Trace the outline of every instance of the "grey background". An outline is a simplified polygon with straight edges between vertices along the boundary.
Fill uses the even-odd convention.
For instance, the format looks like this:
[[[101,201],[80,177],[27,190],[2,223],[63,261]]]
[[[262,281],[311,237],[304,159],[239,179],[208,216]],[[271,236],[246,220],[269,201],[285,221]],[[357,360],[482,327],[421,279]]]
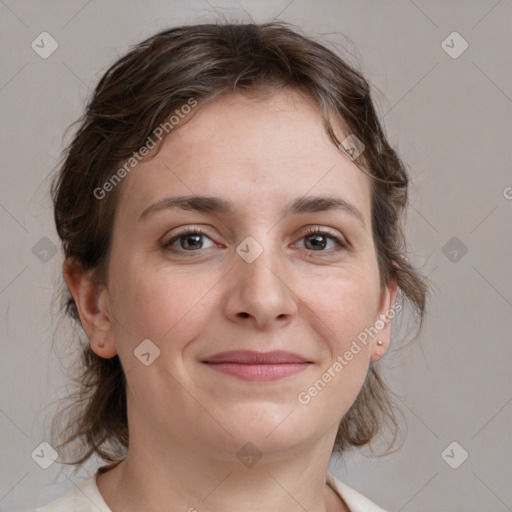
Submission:
[[[26,1],[0,0],[1,75],[0,84],[1,175],[0,208],[2,259],[0,276],[1,353],[0,442],[0,510],[15,510],[47,502],[73,486],[69,468],[54,464],[45,470],[35,463],[30,454],[47,438],[52,399],[65,394],[66,379],[51,343],[60,318],[53,310],[62,257],[54,228],[47,181],[60,156],[65,128],[80,115],[89,92],[108,65],[135,43],[163,28],[196,21],[211,21],[220,7],[226,15],[248,20],[247,10],[257,22],[279,16],[349,52],[372,83],[388,134],[414,176],[406,227],[410,257],[436,284],[421,338],[409,348],[387,354],[383,365],[392,388],[398,393],[408,429],[402,449],[393,455],[373,460],[367,450],[349,454],[343,462],[331,462],[336,475],[390,511],[504,511],[512,509],[511,458],[512,389],[510,376],[512,293],[512,188],[510,123],[512,111],[512,4],[511,0],[467,1],[360,1],[296,0],[248,2],[164,1]],[[30,46],[42,31],[48,31],[60,46],[51,56],[43,60]],[[451,58],[441,43],[456,30],[470,46],[459,57]],[[445,459],[458,462],[464,449],[470,456],[455,470],[441,456],[453,440],[458,443]],[[443,45],[453,54],[463,47],[452,35]],[[93,461],[83,472],[94,471],[98,461]],[[395,334],[406,335],[404,326]]]

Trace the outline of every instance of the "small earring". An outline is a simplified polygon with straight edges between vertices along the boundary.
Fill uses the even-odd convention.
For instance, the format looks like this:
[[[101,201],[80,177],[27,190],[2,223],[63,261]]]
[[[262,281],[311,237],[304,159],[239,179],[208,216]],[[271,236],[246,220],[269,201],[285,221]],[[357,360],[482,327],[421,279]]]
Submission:
[[[377,343],[377,345],[382,346],[383,345],[383,341],[382,340],[378,340]]]

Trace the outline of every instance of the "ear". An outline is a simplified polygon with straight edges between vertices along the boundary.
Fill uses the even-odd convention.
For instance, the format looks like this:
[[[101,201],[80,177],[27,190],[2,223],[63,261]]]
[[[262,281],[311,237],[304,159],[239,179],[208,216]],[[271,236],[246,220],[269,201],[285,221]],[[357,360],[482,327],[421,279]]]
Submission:
[[[89,340],[92,350],[99,356],[107,359],[117,355],[113,326],[107,306],[108,302],[108,292],[105,286],[94,284],[91,278],[91,272],[84,271],[81,265],[69,257],[63,264],[63,276],[76,304],[82,326]]]
[[[382,358],[387,351],[389,347],[391,339],[391,327],[392,319],[396,314],[393,309],[393,307],[398,289],[398,286],[396,280],[391,280],[382,290],[378,315],[375,324],[379,329],[379,331],[374,337],[372,344],[370,361],[373,362],[377,361]],[[383,344],[378,344],[379,339]]]

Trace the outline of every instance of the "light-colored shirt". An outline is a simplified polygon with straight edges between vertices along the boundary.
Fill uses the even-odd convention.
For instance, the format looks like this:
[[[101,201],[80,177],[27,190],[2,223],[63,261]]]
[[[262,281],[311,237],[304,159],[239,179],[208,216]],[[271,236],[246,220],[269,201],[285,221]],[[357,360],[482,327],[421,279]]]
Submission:
[[[44,506],[33,511],[34,512],[112,512],[104,500],[98,489],[96,482],[96,474],[94,476],[81,482],[73,489],[56,500]],[[328,485],[344,500],[351,512],[387,512],[358,492],[341,481],[328,471],[326,479]]]

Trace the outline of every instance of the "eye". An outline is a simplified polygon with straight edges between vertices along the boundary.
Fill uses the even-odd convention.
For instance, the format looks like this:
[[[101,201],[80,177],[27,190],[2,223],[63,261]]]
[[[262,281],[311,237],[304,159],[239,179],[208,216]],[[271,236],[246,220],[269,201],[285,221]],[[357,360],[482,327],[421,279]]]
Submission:
[[[215,245],[211,239],[199,228],[187,227],[162,245],[163,248],[172,252],[198,252],[198,249],[203,249],[208,248],[204,243],[202,239],[206,238],[212,242],[211,247]],[[348,248],[347,244],[341,237],[320,228],[315,228],[309,230],[300,240],[306,240],[305,249],[315,252],[328,252],[346,249]],[[335,245],[330,248],[327,247],[329,240]]]
[[[338,236],[322,229],[318,228],[315,228],[308,231],[302,238],[302,240],[306,240],[306,249],[316,252],[330,252],[330,250],[324,250],[328,244],[329,238],[334,244],[334,251],[345,249],[347,248],[346,242]]]
[[[201,239],[205,237],[211,240],[200,228],[185,228],[178,234],[163,244],[162,247],[173,252],[178,252],[182,251],[191,252],[196,252],[197,249],[205,248]],[[179,242],[178,247],[173,247],[177,241]],[[213,242],[211,246],[214,246]]]

